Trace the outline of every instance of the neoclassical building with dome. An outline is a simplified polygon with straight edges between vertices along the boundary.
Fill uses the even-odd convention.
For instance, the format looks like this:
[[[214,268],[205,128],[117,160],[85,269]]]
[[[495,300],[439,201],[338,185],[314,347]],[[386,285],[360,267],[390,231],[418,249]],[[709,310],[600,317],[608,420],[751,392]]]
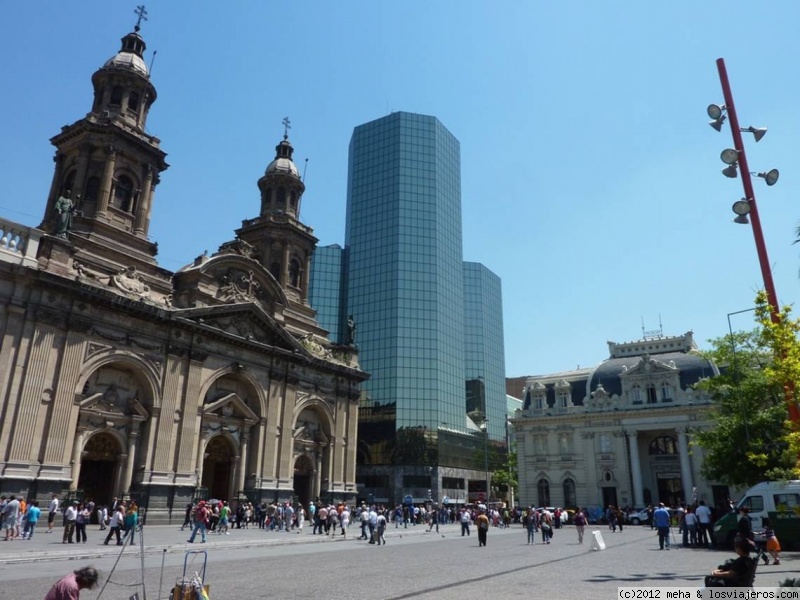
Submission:
[[[88,113],[53,137],[55,167],[42,224],[35,228],[0,218],[0,492],[47,500],[52,493],[104,503],[127,495],[144,505],[150,523],[181,520],[187,501],[200,497],[268,501],[353,500],[357,494],[355,473],[359,386],[368,376],[360,368],[354,345],[332,343],[308,301],[310,263],[317,241],[311,228],[299,221],[304,185],[292,158],[293,147],[285,134],[253,193],[253,214],[215,254],[204,253],[176,273],[163,269],[156,260],[157,244],[148,237],[156,188],[168,166],[160,140],[144,128],[157,94],[143,57],[146,47],[138,27],[123,37],[120,50],[91,76],[95,96]]]
[[[717,366],[699,354],[691,331],[679,336],[658,335],[626,343],[608,342],[609,358],[596,366],[527,378],[522,393],[524,401],[513,422],[517,443],[520,505],[577,507],[604,507],[609,505],[638,508],[659,502],[670,505],[704,499],[710,506],[726,502],[731,495],[727,486],[706,480],[701,476],[702,449],[691,444],[692,430],[709,426],[710,397],[694,387],[699,380],[720,374]]]

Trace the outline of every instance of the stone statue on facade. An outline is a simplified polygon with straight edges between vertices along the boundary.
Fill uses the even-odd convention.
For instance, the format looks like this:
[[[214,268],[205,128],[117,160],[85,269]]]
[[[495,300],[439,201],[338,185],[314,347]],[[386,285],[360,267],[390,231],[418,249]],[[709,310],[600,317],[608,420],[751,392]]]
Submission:
[[[347,336],[346,343],[351,346],[355,344],[355,338],[356,334],[357,326],[354,319],[352,315],[349,315],[347,321]]]
[[[56,219],[55,234],[57,237],[68,238],[68,233],[71,229],[73,216],[77,210],[77,206],[72,202],[70,190],[66,190],[63,195],[59,196],[55,204],[54,209],[56,213]]]

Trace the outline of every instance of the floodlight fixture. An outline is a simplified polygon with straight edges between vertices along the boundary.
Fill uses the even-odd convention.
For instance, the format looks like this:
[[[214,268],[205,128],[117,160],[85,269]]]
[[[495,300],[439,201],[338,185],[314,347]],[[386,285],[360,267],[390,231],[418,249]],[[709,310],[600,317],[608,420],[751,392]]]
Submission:
[[[773,169],[767,172],[757,173],[757,176],[764,179],[767,185],[770,186],[774,185],[779,179],[779,172],[777,169]]]
[[[720,157],[723,163],[730,165],[732,165],[738,162],[740,151],[733,149],[728,148],[722,151]]]
[[[719,120],[726,108],[724,105],[710,104],[707,108],[707,113],[709,117],[713,120]]]
[[[743,198],[737,201],[732,205],[732,209],[734,213],[740,216],[745,216],[750,213],[751,209],[750,203],[747,199]]]
[[[740,128],[740,131],[745,132],[753,133],[755,142],[759,142],[763,138],[767,131],[767,127],[753,127],[751,126],[746,128]]]
[[[717,131],[720,132],[723,124],[724,123],[726,119],[726,115],[723,114],[717,119],[710,121],[709,120],[709,125]]]
[[[737,163],[728,166],[721,171],[724,176],[731,178],[737,178]]]

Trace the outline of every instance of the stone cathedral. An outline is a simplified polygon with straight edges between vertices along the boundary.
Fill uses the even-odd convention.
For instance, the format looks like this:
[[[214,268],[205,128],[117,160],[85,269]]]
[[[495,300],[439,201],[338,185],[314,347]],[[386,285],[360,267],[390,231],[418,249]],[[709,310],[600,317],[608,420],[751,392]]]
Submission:
[[[203,254],[175,273],[157,265],[157,244],[147,238],[157,185],[168,166],[159,139],[144,128],[157,94],[144,59],[145,44],[138,27],[123,37],[120,50],[92,75],[94,98],[88,114],[53,136],[55,168],[43,220],[39,227],[28,227],[0,218],[0,492],[47,500],[51,493],[105,503],[116,497],[133,497],[147,510],[148,522],[163,523],[180,519],[188,501],[199,497],[259,501],[354,500],[359,384],[368,377],[359,367],[356,346],[332,344],[308,302],[310,260],[318,239],[299,219],[304,184],[292,158],[293,148],[285,134],[259,182],[258,209],[215,254]]]

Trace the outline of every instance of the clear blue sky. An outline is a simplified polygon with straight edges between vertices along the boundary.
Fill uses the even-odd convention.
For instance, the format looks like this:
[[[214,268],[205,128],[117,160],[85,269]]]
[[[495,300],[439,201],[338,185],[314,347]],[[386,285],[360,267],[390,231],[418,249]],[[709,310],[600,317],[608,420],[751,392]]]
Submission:
[[[258,214],[257,182],[283,133],[281,118],[289,115],[297,165],[308,160],[302,220],[313,228],[322,245],[344,242],[348,142],[354,127],[397,109],[435,115],[461,141],[464,259],[483,263],[503,279],[507,376],[544,373],[594,364],[607,356],[606,340],[625,341],[641,338],[643,317],[647,329],[657,329],[660,314],[666,335],[693,330],[699,343],[727,332],[727,313],[750,307],[762,281],[750,227],[732,224],[731,204],[742,196],[741,181],[722,177],[719,151],[732,145],[729,128],[717,133],[707,125],[706,105],[723,100],[714,60],[725,57],[741,125],[769,126],[769,133],[757,146],[748,135],[746,145],[752,170],[781,169],[781,180],[773,188],[754,182],[779,298],[784,305],[798,299],[800,247],[791,245],[800,217],[800,69],[800,1],[724,2],[471,1],[467,0],[229,2],[163,1],[147,3],[149,19],[142,27],[148,65],[157,50],[151,79],[159,92],[147,128],[161,139],[170,167],[156,191],[151,236],[159,242],[161,266],[174,270],[232,237],[241,220]],[[35,226],[40,222],[52,176],[54,151],[47,139],[91,110],[91,74],[119,49],[119,39],[133,27],[135,2],[45,0],[7,5],[0,45],[2,190],[0,216]],[[748,328],[752,323],[747,315],[734,317],[735,328]]]

